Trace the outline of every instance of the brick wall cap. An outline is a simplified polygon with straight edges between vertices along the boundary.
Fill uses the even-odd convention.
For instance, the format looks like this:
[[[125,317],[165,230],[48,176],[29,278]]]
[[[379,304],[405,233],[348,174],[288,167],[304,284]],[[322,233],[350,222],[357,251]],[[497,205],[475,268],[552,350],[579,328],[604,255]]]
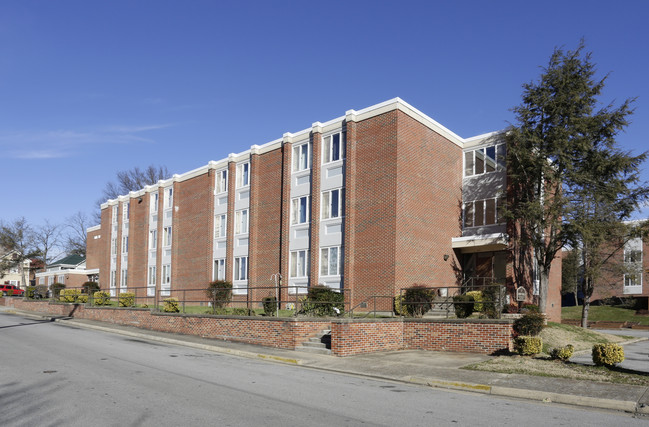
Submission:
[[[514,324],[514,319],[453,319],[444,319],[422,318],[404,318],[404,322],[417,323],[455,323],[459,324],[463,323],[480,324],[480,323],[487,324]]]

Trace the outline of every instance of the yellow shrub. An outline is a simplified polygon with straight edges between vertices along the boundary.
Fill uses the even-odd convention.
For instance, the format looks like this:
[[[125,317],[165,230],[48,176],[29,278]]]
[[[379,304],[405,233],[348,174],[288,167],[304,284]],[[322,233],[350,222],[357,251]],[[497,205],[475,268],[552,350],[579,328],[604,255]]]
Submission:
[[[521,355],[534,355],[540,353],[542,350],[542,340],[540,337],[524,336],[520,336],[514,339],[514,344],[515,350]]]
[[[123,292],[119,294],[118,299],[118,306],[121,307],[130,307],[134,306],[135,298],[135,294],[130,292]]]
[[[573,356],[574,352],[574,348],[570,343],[566,346],[561,348],[553,348],[550,353],[551,358],[560,360],[565,361],[569,360]]]
[[[98,306],[107,305],[111,304],[110,303],[110,295],[108,292],[104,291],[98,291],[93,294],[94,300],[94,304]]]
[[[59,295],[59,299],[61,302],[70,303],[75,303],[77,302],[80,295],[81,295],[81,291],[78,289],[62,289]]]
[[[474,311],[477,312],[482,312],[483,308],[483,303],[482,305],[483,298],[484,300],[482,291],[470,291],[465,294],[468,295],[473,296],[475,302],[474,307]]]
[[[171,297],[172,298],[167,298],[163,300],[164,304],[163,309],[164,312],[173,312],[175,313],[180,311],[179,309],[179,305],[178,300],[177,298]]]
[[[606,344],[595,344],[592,349],[592,361],[598,366],[604,366],[611,367],[618,363],[620,363],[625,360],[623,348],[620,345],[612,343],[608,343]]]

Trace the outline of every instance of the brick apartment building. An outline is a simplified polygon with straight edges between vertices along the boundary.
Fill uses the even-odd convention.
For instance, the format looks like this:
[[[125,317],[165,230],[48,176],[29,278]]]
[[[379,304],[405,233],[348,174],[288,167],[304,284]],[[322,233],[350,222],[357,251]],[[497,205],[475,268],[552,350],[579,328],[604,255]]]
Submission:
[[[350,110],[343,116],[323,123],[315,122],[311,127],[217,161],[101,204],[101,225],[88,229],[87,268],[98,274],[100,285],[114,292],[135,289],[140,296],[182,296],[186,299],[205,300],[203,292],[187,289],[203,289],[213,278],[232,280],[235,296],[257,303],[271,291],[255,289],[260,286],[274,286],[276,278],[282,277],[282,301],[288,301],[317,283],[343,290],[350,307],[365,303],[371,305],[373,296],[395,296],[401,289],[416,284],[439,287],[456,286],[471,278],[488,279],[507,284],[510,295],[515,293],[506,228],[499,209],[506,184],[505,146],[496,132],[465,140],[397,97],[359,111]],[[552,320],[560,317],[560,258],[552,272],[548,314]],[[532,298],[531,284],[526,284],[528,299]]]

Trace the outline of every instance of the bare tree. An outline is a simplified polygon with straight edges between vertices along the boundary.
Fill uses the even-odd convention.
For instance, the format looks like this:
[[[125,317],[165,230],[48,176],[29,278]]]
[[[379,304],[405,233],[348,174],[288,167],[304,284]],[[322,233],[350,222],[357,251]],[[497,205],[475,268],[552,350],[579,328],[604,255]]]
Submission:
[[[64,247],[68,255],[75,255],[86,256],[86,247],[87,229],[90,225],[90,220],[87,214],[81,211],[79,211],[67,218],[65,227],[67,232],[65,239]]]
[[[0,264],[0,278],[4,276],[10,269],[18,266],[22,275],[22,283],[27,285],[27,279],[25,270],[23,267],[25,261],[30,259],[39,257],[40,253],[34,244],[34,233],[24,217],[16,219],[9,223],[0,223],[0,248],[7,252],[13,252],[13,255],[4,257]]]
[[[33,243],[35,247],[40,253],[40,257],[45,265],[49,264],[55,258],[61,254],[61,236],[62,226],[59,224],[52,224],[49,220],[45,219],[45,224],[36,228],[33,233]]]

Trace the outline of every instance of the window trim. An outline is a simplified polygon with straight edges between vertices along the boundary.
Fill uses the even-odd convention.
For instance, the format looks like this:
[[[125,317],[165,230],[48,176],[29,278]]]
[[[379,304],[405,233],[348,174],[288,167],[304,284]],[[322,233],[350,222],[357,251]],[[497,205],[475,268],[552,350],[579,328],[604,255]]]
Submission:
[[[291,206],[290,225],[297,225],[308,224],[310,221],[310,195],[303,195],[291,199]],[[304,215],[304,219],[305,220],[301,221],[302,215],[300,215],[302,206],[301,200],[305,200],[304,206],[305,210]]]
[[[225,264],[226,260],[225,258],[217,258],[213,260],[213,280],[226,280]]]
[[[234,235],[241,235],[249,233],[249,220],[250,222],[249,213],[249,208],[239,210],[235,211],[235,230]],[[243,214],[245,211],[245,225],[242,221]],[[246,227],[241,227],[244,226]]]
[[[302,249],[298,250],[292,251],[291,250],[289,260],[289,278],[298,280],[307,278],[308,279],[310,275],[310,251],[307,249]],[[301,254],[303,257],[303,262],[301,271],[298,271],[299,263]]]
[[[309,141],[292,146],[293,150],[292,155],[293,157],[292,172],[301,172],[309,170],[312,168],[312,147]],[[298,156],[296,153],[301,154],[301,149],[306,146],[307,147],[306,160],[307,166],[303,168],[300,161],[299,163]]]
[[[227,212],[222,214],[216,214],[214,222],[214,239],[218,239],[227,237]]]
[[[237,281],[239,282],[243,281],[247,281],[249,276],[249,271],[248,256],[234,257],[233,270],[233,281]],[[243,260],[244,265],[241,264],[242,260]]]
[[[321,247],[320,250],[320,277],[337,277],[342,276],[343,272],[343,247],[334,245],[335,246]],[[331,274],[331,255],[332,249],[336,249],[336,268],[337,272],[335,274]],[[327,261],[327,268],[326,275],[323,271],[324,264],[325,258]],[[325,256],[323,251],[327,251],[327,255]]]
[[[166,226],[164,227],[163,228],[163,247],[166,248],[172,246],[173,232],[172,226]]]
[[[244,188],[250,186],[250,162],[247,161],[237,164],[236,188]],[[243,181],[245,176],[245,182]],[[245,169],[245,174],[243,173]]]
[[[322,165],[338,162],[345,159],[346,152],[345,148],[346,142],[346,131],[340,130],[342,131],[334,132],[322,137]],[[339,147],[338,151],[339,153],[338,158],[332,160],[333,156],[333,151],[334,143],[333,145],[334,136],[339,136]],[[331,143],[327,144],[327,139],[329,139]]]
[[[474,148],[469,150],[463,151],[463,178],[471,177],[498,172],[503,172],[506,168],[506,162],[507,152],[505,143],[497,143]],[[488,161],[487,152],[492,147],[494,151],[493,166],[493,170],[488,170]],[[483,154],[482,165],[482,172],[476,172],[478,163],[476,160],[477,154],[480,150]],[[471,159],[472,163],[471,168],[472,170],[470,174],[467,174],[467,154],[471,153]]]
[[[220,194],[227,193],[228,189],[228,169],[222,169],[217,171],[215,179],[215,194]]]
[[[321,198],[320,203],[321,209],[320,219],[322,220],[339,219],[344,217],[345,205],[345,187],[338,187],[340,188],[335,188],[321,192]],[[332,216],[331,214],[333,206],[332,206],[334,198],[332,196],[333,192],[338,192],[338,216]],[[328,194],[328,203],[325,203],[325,194]]]

